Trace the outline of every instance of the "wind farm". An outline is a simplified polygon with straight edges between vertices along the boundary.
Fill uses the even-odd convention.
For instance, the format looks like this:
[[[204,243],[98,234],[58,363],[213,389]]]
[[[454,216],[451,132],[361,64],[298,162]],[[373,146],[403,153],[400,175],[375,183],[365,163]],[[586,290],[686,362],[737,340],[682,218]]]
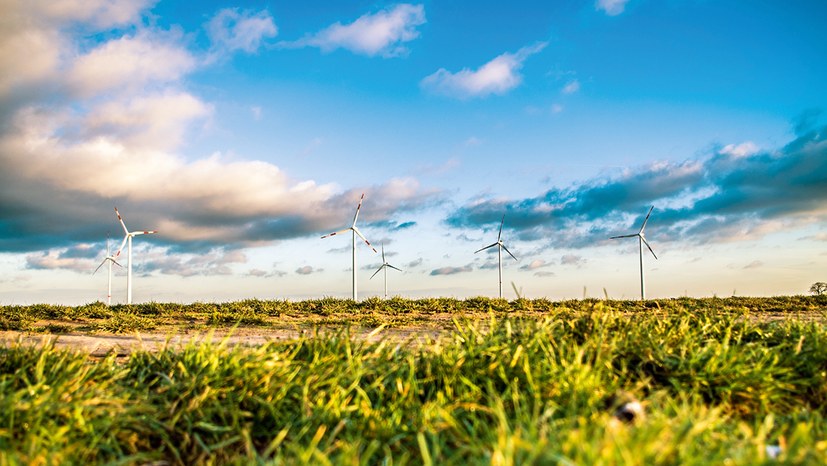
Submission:
[[[498,294],[499,298],[503,298],[502,283],[502,251],[505,250],[515,261],[519,260],[507,249],[502,240],[502,234],[505,216],[503,215],[498,233],[497,241],[476,251],[475,254],[481,252],[490,248],[497,247],[498,281]]]
[[[108,264],[108,277],[107,300],[107,305],[111,305],[112,289],[112,264],[116,265],[122,268],[123,266],[117,262],[115,255],[111,254],[110,249],[110,239],[107,234],[106,247],[106,254],[102,262],[98,266],[92,273],[94,275],[104,264]]]
[[[121,215],[116,206],[114,209],[121,226],[124,232],[124,238],[120,246],[114,256],[117,260],[125,245],[127,248],[127,285],[126,304],[132,304],[132,274],[133,276],[132,259],[133,253],[132,249],[133,237],[143,235],[149,235],[157,233],[157,231],[151,230],[138,230],[130,232],[127,228]]]
[[[827,62],[827,1],[645,0],[358,2],[175,2],[171,0],[16,0],[2,2],[0,36],[0,465],[283,465],[748,465],[827,464]]]
[[[384,242],[381,246],[381,251],[382,263],[379,267],[370,278],[371,279],[375,276],[381,271],[384,271],[383,277],[384,279],[384,297],[386,300],[388,296],[387,279],[387,269],[390,268],[402,272],[402,270],[390,264],[385,257]]]
[[[609,239],[638,238],[639,246],[640,276],[640,292],[641,300],[645,299],[644,271],[643,248],[644,243],[653,256],[657,261],[657,256],[645,238],[644,230],[655,206],[651,206],[638,232],[634,234],[614,236]]]
[[[365,195],[362,192],[352,223],[350,227],[342,230],[330,233],[321,237],[323,239],[351,231],[352,243],[352,298],[355,302],[358,298],[357,287],[357,257],[356,246],[357,248],[356,236],[363,240],[366,245],[375,253],[379,253],[370,243],[359,230],[356,225]]]

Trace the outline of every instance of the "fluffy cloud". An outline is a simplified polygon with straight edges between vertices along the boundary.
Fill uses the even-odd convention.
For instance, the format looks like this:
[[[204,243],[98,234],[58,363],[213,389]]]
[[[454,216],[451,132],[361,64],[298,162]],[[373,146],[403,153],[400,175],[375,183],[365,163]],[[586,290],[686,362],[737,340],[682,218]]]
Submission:
[[[329,231],[343,226],[363,191],[367,194],[361,220],[397,224],[392,217],[440,202],[440,193],[422,188],[415,178],[392,179],[378,185],[342,191],[332,185],[294,179],[271,163],[215,153],[202,158],[184,157],[180,151],[188,136],[206,125],[213,114],[212,105],[187,91],[187,75],[205,62],[183,46],[182,35],[140,26],[140,10],[117,9],[117,1],[90,11],[113,8],[108,24],[132,23],[125,34],[120,29],[107,30],[102,41],[85,52],[73,54],[66,50],[80,50],[87,39],[70,35],[76,32],[66,21],[91,20],[86,13],[51,10],[46,2],[33,2],[31,7],[16,4],[8,13],[21,21],[10,31],[0,29],[0,64],[13,69],[28,58],[8,53],[30,32],[43,36],[43,50],[33,47],[31,60],[42,64],[33,67],[26,85],[0,79],[0,163],[0,250],[24,252],[69,247],[78,243],[94,241],[118,226],[112,207],[119,207],[130,228],[158,229],[152,244],[215,255],[216,248],[235,248]],[[222,42],[228,49],[250,51],[267,30],[267,15],[229,11],[217,24],[225,26]],[[216,256],[206,270],[221,274],[229,267]],[[196,268],[197,262],[170,262],[163,270]],[[48,253],[46,259],[33,259],[35,266],[61,257]]]
[[[179,43],[181,39],[180,35],[163,32],[142,31],[133,36],[126,35],[106,42],[74,60],[68,73],[67,84],[74,91],[84,97],[90,97],[110,90],[127,91],[136,91],[147,85],[159,86],[176,81],[194,69],[196,65],[196,58]]]
[[[228,8],[218,12],[206,26],[207,33],[213,44],[213,58],[217,55],[222,55],[236,51],[242,51],[248,53],[254,53],[259,49],[264,39],[277,36],[277,28],[270,14],[265,11],[259,12],[243,11]]]
[[[604,241],[610,236],[636,230],[642,222],[648,206],[656,205],[647,228],[648,237],[660,240],[681,240],[699,243],[734,241],[759,238],[769,233],[793,226],[827,221],[827,127],[820,127],[801,135],[779,150],[750,153],[754,148],[751,144],[727,146],[702,160],[679,163],[655,163],[645,167],[627,170],[616,176],[591,180],[565,189],[554,188],[536,197],[512,200],[496,200],[478,199],[454,211],[447,219],[448,224],[457,227],[480,227],[492,224],[493,220],[506,211],[509,219],[507,227],[516,230],[523,240],[548,238],[548,247],[573,248],[589,247]]]
[[[423,79],[420,84],[425,89],[435,93],[462,99],[474,97],[482,97],[493,94],[503,94],[518,86],[522,81],[522,77],[519,72],[528,57],[541,51],[548,43],[542,42],[521,49],[514,54],[508,53],[502,54],[475,70],[466,68],[455,73],[450,72],[443,68]]]
[[[416,28],[426,22],[423,5],[400,4],[373,14],[365,14],[352,23],[348,24],[336,23],[315,34],[293,42],[281,42],[281,46],[290,48],[309,47],[317,47],[326,52],[341,48],[360,54],[370,56],[381,55],[385,57],[395,57],[407,53],[407,49],[404,44],[417,38],[419,34]]]
[[[624,11],[626,3],[630,0],[597,0],[595,3],[596,10],[602,11],[611,16],[615,16],[620,14]]]
[[[140,261],[135,266],[140,273],[150,273],[156,271],[166,275],[176,275],[185,277],[200,276],[229,275],[233,273],[231,266],[235,264],[242,264],[248,262],[245,254],[237,250],[230,250],[223,248],[214,248],[208,251],[197,254],[183,254],[179,253],[171,254],[168,248],[143,248],[143,254],[138,254]]]

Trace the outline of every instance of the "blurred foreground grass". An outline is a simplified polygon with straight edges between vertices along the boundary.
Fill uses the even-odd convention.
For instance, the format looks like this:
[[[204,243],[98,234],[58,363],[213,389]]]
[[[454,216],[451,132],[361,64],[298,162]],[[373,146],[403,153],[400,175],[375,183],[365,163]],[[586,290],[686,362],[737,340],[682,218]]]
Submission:
[[[350,338],[350,326],[250,348],[220,342],[192,344],[182,349],[135,353],[127,360],[92,360],[85,354],[56,349],[15,346],[0,349],[0,464],[564,464],[827,464],[827,334],[823,321],[824,299],[803,297],[758,299],[574,302],[475,300],[318,301],[297,303],[252,301],[232,304],[232,311],[252,323],[287,314],[373,316],[456,314],[447,337],[421,345]],[[20,323],[69,318],[110,319],[119,313],[128,325],[150,325],[171,315],[225,315],[224,305],[147,305],[114,308],[30,306],[18,315]],[[632,426],[614,420],[608,404],[613,395],[631,394],[643,402],[647,416]],[[767,447],[780,447],[780,455],[773,460]]]

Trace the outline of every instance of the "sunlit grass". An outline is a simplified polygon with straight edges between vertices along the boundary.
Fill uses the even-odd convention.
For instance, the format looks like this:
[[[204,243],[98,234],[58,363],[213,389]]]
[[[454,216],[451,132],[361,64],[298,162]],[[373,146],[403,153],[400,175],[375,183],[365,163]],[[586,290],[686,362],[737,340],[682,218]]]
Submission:
[[[565,302],[480,300],[353,301],[325,300],[298,303],[247,301],[230,309],[236,315],[277,316],[292,313],[332,317],[346,311],[382,320],[387,315],[457,313],[445,338],[420,343],[353,338],[348,329],[312,332],[293,341],[268,343],[257,347],[230,346],[225,340],[134,354],[124,362],[112,357],[93,362],[87,355],[57,349],[14,346],[0,350],[0,464],[145,463],[159,460],[175,464],[730,464],[824,464],[827,460],[827,333],[821,320],[812,318],[825,303],[807,299],[791,302],[792,313],[778,302],[673,300],[651,303],[586,301]],[[613,419],[609,401],[620,393],[638,398],[645,407],[646,417],[632,425]],[[137,319],[169,318],[163,304],[146,309],[136,306],[111,309],[89,306],[103,320],[122,313]],[[198,304],[203,310],[177,304],[174,313],[209,314],[227,311],[224,305]],[[58,312],[78,313],[77,308],[37,309],[55,320]],[[754,319],[753,313],[780,313],[784,319]],[[766,446],[780,447],[780,457],[771,460]]]

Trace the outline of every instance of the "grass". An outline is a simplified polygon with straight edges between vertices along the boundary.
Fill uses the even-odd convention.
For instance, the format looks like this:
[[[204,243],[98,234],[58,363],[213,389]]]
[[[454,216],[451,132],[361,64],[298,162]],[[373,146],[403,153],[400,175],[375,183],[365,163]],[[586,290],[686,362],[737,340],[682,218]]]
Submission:
[[[762,319],[784,319],[792,317],[824,320],[827,315],[827,295],[762,298],[737,297],[696,299],[685,298],[642,301],[597,300],[591,299],[556,302],[545,299],[519,299],[511,301],[478,297],[462,300],[450,298],[436,298],[411,300],[399,298],[384,300],[375,297],[358,302],[347,299],[326,298],[302,301],[266,301],[253,299],[226,303],[151,303],[107,306],[100,302],[77,306],[44,305],[18,306],[0,306],[0,330],[45,331],[47,325],[61,325],[67,328],[107,333],[133,333],[137,331],[154,331],[163,333],[233,327],[237,325],[255,328],[294,328],[298,326],[312,327],[322,325],[404,328],[450,329],[454,317],[483,319],[492,314],[497,316],[540,318],[550,313],[570,312],[574,314],[588,312],[599,303],[629,314],[656,312],[671,313],[679,310],[727,313]]]
[[[0,349],[0,464],[140,464],[158,462],[173,464],[746,464],[827,464],[827,333],[823,324],[823,300],[796,297],[789,302],[740,298],[731,300],[676,300],[649,302],[567,302],[479,300],[366,301],[324,300],[296,303],[248,301],[231,307],[239,318],[297,315],[331,318],[350,310],[357,325],[362,315],[381,320],[399,317],[442,314],[466,316],[448,320],[451,328],[445,337],[422,345],[351,338],[350,327],[312,333],[292,341],[268,343],[257,347],[231,346],[221,341],[135,354],[124,362],[113,356],[94,362],[87,355],[58,349],[15,346]],[[202,304],[122,308],[108,311],[154,321],[170,318],[170,312],[199,317],[227,311],[222,304]],[[635,396],[646,407],[646,418],[630,426],[612,418],[611,399],[620,394]],[[780,457],[771,460],[766,446],[781,446]],[[113,318],[97,306],[88,306],[104,320]],[[52,321],[61,316],[39,306]],[[80,313],[76,308],[57,308],[57,312]],[[771,312],[773,319],[754,318]]]

